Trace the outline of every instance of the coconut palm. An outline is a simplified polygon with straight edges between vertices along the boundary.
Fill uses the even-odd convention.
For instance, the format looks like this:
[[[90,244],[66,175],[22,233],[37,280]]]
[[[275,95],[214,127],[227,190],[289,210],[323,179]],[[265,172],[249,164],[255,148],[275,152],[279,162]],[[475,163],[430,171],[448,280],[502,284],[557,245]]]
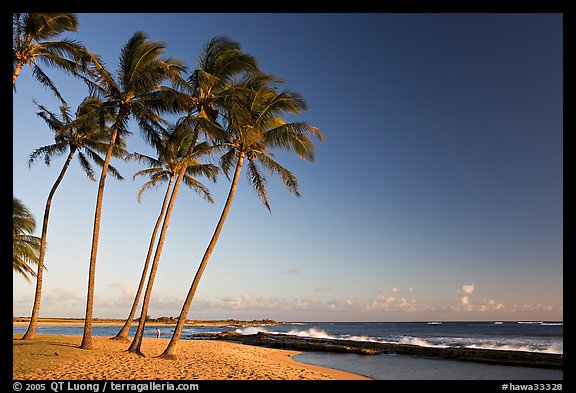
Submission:
[[[89,273],[84,332],[80,348],[85,349],[92,349],[92,320],[94,296],[94,284],[100,225],[105,182],[110,160],[118,133],[124,128],[131,115],[136,119],[146,139],[155,144],[160,142],[156,127],[162,120],[158,112],[170,112],[177,113],[178,109],[171,100],[172,94],[161,85],[168,78],[176,80],[185,69],[181,61],[173,58],[161,58],[165,48],[164,43],[149,40],[144,32],[136,32],[121,49],[117,79],[112,76],[105,68],[102,62],[95,56],[91,57],[92,71],[96,73],[95,84],[98,93],[107,98],[101,109],[114,109],[116,114],[114,121],[110,128],[109,142],[100,177],[97,196],[89,269]]]
[[[218,107],[222,105],[224,98],[230,95],[231,90],[237,86],[233,83],[239,77],[243,76],[247,73],[258,72],[256,59],[252,56],[243,52],[239,43],[234,41],[227,37],[218,35],[209,40],[203,49],[198,59],[196,68],[187,79],[178,80],[175,85],[184,95],[182,99],[189,114],[195,117],[212,121],[216,120],[218,116]]]
[[[233,82],[236,78],[249,72],[257,72],[256,58],[242,52],[239,43],[235,42],[224,36],[216,36],[207,43],[198,59],[198,68],[185,80],[175,80],[175,86],[181,90],[177,92],[179,108],[188,112],[187,116],[181,119],[180,124],[191,126],[191,141],[189,145],[187,155],[191,154],[196,145],[200,133],[215,129],[211,124],[217,120],[219,107],[226,97],[232,94],[235,86]],[[153,262],[149,282],[144,299],[143,310],[135,336],[128,350],[141,355],[140,349],[145,323],[146,312],[157,266],[157,262]],[[169,204],[168,211],[172,211],[170,206],[175,202],[180,185],[184,179],[185,167],[181,167],[175,182]],[[161,235],[156,251],[154,261],[159,260],[164,242]],[[170,215],[167,211],[165,219],[169,223]]]
[[[78,41],[67,39],[52,41],[56,36],[66,32],[74,32],[78,30],[78,19],[74,14],[68,13],[13,13],[13,84],[14,88],[17,79],[24,65],[29,64],[34,77],[42,84],[48,88],[64,103],[65,102],[52,81],[38,64],[39,61],[49,67],[59,68],[80,77],[85,72],[89,55],[87,49]]]
[[[323,136],[319,129],[304,122],[287,123],[282,117],[286,114],[298,114],[307,109],[304,99],[299,94],[286,90],[277,92],[272,83],[274,79],[262,75],[248,78],[244,84],[244,94],[237,94],[230,96],[226,106],[227,111],[224,117],[226,128],[217,134],[227,138],[219,141],[227,150],[220,158],[221,168],[227,176],[234,165],[235,167],[227,199],[213,235],[205,252],[184,303],[171,340],[161,357],[174,359],[178,342],[193,299],[200,280],[218,240],[235,195],[241,171],[247,159],[247,176],[250,184],[269,211],[270,209],[266,189],[266,178],[259,165],[271,175],[279,175],[287,190],[300,197],[297,177],[273,159],[270,149],[280,149],[294,152],[302,159],[314,161],[314,144],[311,138],[315,137],[322,140]]]
[[[186,155],[191,141],[190,134],[177,133],[182,128],[175,126],[171,133],[165,132],[162,136],[162,143],[156,147],[158,158],[153,158],[143,154],[134,153],[127,156],[126,159],[136,160],[151,167],[135,172],[134,178],[141,176],[146,176],[150,178],[141,188],[138,193],[138,202],[140,202],[142,195],[145,191],[158,186],[162,183],[167,182],[167,187],[160,211],[154,227],[152,233],[141,277],[135,297],[126,322],[116,336],[111,339],[128,341],[128,332],[133,321],[144,286],[157,234],[166,211],[172,186],[183,164],[182,159]],[[184,183],[213,204],[213,201],[207,188],[193,177],[199,175],[204,175],[213,180],[219,170],[216,166],[209,164],[201,164],[195,159],[209,151],[206,143],[196,146],[193,153],[188,159],[188,164],[185,169]],[[162,229],[162,234],[166,231],[168,223]],[[142,312],[145,317],[146,312]]]
[[[152,168],[152,172],[144,170],[147,174],[155,173],[160,175],[167,170],[172,182],[183,169],[185,173],[183,183],[194,189],[210,202],[213,202],[206,188],[192,176],[204,175],[214,181],[219,169],[211,164],[200,164],[197,159],[210,153],[211,147],[206,143],[198,144],[191,154],[187,154],[193,138],[192,126],[181,122],[175,128],[175,132],[171,135],[174,139],[169,143],[175,148],[170,161],[170,166],[164,169],[158,168]],[[174,205],[178,195],[180,183],[174,183],[167,205],[153,259],[144,295],[138,327],[128,351],[142,355],[140,349],[153,287]],[[168,188],[165,198],[168,198]]]
[[[71,162],[76,153],[80,164],[86,174],[91,180],[95,181],[94,171],[89,160],[93,161],[98,165],[104,165],[99,153],[106,150],[107,146],[106,139],[108,135],[108,129],[100,127],[100,115],[98,110],[102,102],[98,97],[89,96],[79,105],[73,119],[68,106],[60,106],[60,117],[43,106],[35,102],[39,110],[37,115],[42,118],[54,134],[55,143],[34,150],[29,159],[29,167],[39,158],[44,157],[45,165],[50,165],[52,159],[68,152],[65,162],[48,195],[45,205],[39,254],[34,304],[28,329],[22,339],[30,339],[34,338],[39,315],[43,278],[43,272],[49,217],[52,201],[57,189],[62,181]],[[118,138],[113,153],[114,157],[122,157],[128,153],[124,148],[123,138]],[[111,166],[109,171],[121,181],[122,177],[116,169]]]
[[[29,264],[38,264],[38,255],[40,247],[40,239],[32,234],[35,231],[36,223],[34,218],[30,212],[20,200],[13,196],[13,270],[21,275],[28,281],[30,281],[29,276],[35,276],[36,274]]]

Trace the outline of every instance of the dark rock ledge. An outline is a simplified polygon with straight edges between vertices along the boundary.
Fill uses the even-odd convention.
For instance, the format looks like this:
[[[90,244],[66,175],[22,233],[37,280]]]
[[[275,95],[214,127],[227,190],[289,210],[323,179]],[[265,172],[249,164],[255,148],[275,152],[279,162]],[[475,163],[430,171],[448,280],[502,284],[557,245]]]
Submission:
[[[432,347],[426,347],[408,344],[390,343],[361,342],[357,341],[301,337],[289,335],[260,332],[252,335],[244,335],[231,331],[209,334],[199,334],[188,336],[192,339],[210,339],[231,341],[251,345],[290,350],[352,353],[368,355],[393,354],[443,358],[452,360],[477,362],[502,365],[562,369],[563,365],[563,354],[539,353],[520,351],[486,349],[453,347],[442,348]]]

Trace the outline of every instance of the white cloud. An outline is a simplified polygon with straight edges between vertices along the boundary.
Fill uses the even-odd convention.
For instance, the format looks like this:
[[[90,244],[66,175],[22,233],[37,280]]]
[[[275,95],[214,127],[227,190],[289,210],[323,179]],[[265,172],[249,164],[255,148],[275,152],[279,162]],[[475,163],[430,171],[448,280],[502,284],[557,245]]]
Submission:
[[[395,287],[393,288],[392,289],[392,293],[400,293],[404,292],[403,289]]]
[[[498,303],[493,299],[489,299],[487,302],[488,306],[493,309],[496,310],[501,310],[504,308],[504,304],[502,303]]]
[[[280,273],[282,274],[286,274],[295,275],[299,274],[299,269],[295,268],[290,268],[287,270]]]
[[[390,293],[380,292],[371,297],[355,298],[333,298],[329,300],[316,299],[312,296],[308,298],[286,298],[248,293],[231,296],[206,299],[198,298],[193,301],[189,318],[209,318],[208,315],[238,318],[247,315],[258,315],[263,317],[301,314],[301,318],[308,319],[316,315],[323,315],[327,319],[331,315],[338,316],[347,315],[357,319],[404,318],[398,315],[413,313],[412,318],[418,318],[420,314],[424,319],[432,318],[432,314],[455,318],[459,312],[464,319],[463,313],[472,315],[473,313],[484,314],[486,318],[504,318],[490,313],[508,313],[516,318],[532,318],[545,319],[547,315],[557,319],[556,313],[562,313],[562,305],[553,305],[527,302],[507,305],[496,297],[487,297],[480,300],[476,298],[476,284],[466,284],[457,289],[458,295],[452,305],[420,302],[415,296],[413,288],[402,291],[397,288]],[[134,288],[126,283],[118,282],[109,285],[117,289],[104,295],[95,294],[95,317],[125,317],[132,305]],[[55,288],[47,291],[43,300],[44,310],[51,314],[79,317],[83,316],[85,301],[82,295],[63,288]],[[153,292],[149,312],[152,317],[178,315],[184,301],[184,296],[175,297]],[[13,302],[16,315],[25,315],[33,299],[25,300],[23,296],[16,296]],[[313,292],[330,292],[331,288],[315,288]]]
[[[80,296],[73,292],[60,288],[54,288],[43,296],[43,306],[58,305],[62,305],[65,303],[70,306],[80,304],[85,301]]]
[[[125,297],[129,297],[133,299],[135,294],[135,288],[131,285],[125,282],[116,282],[110,284],[110,287],[116,288],[120,289],[123,296]]]
[[[561,312],[563,311],[563,306],[559,306],[555,308],[554,307],[550,305],[534,304],[523,304],[520,308],[521,310],[526,311],[556,311],[554,310]]]
[[[459,291],[465,295],[471,295],[475,290],[475,285],[477,285],[473,283],[471,284],[467,284],[463,285],[461,291]]]

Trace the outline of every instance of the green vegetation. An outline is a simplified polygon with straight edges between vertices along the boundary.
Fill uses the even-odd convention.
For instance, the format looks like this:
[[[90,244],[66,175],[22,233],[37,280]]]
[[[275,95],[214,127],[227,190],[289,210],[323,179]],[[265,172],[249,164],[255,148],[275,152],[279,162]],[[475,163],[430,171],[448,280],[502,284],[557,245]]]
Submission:
[[[52,158],[68,153],[64,164],[48,195],[45,206],[40,244],[33,311],[28,329],[23,339],[34,339],[40,309],[44,264],[49,218],[52,201],[58,187],[62,181],[72,160],[76,153],[82,168],[90,180],[95,180],[94,173],[89,160],[93,160],[97,165],[102,166],[103,161],[99,154],[107,149],[106,139],[109,128],[100,126],[100,118],[96,110],[103,102],[96,97],[88,96],[79,106],[73,119],[67,106],[60,106],[61,117],[39,104],[35,103],[40,110],[37,115],[43,119],[54,134],[54,143],[37,149],[30,155],[29,166],[39,158],[44,157],[45,165],[50,165]],[[116,142],[113,152],[114,157],[121,157],[126,155],[124,140],[120,138]],[[114,177],[121,180],[123,178],[114,167],[110,166],[110,170]]]
[[[79,107],[73,120],[66,106],[60,108],[61,118],[39,104],[40,115],[55,134],[55,144],[38,149],[31,155],[31,162],[42,155],[48,165],[52,157],[68,152],[68,157],[49,194],[45,210],[37,275],[26,263],[37,263],[32,245],[28,260],[19,264],[21,271],[37,276],[36,297],[27,338],[34,337],[40,304],[48,219],[52,198],[76,152],[86,175],[95,179],[88,157],[101,166],[96,199],[89,267],[84,334],[79,348],[92,349],[92,333],[95,275],[106,180],[108,172],[120,179],[118,172],[110,163],[112,157],[125,157],[149,166],[139,171],[133,177],[144,176],[148,177],[137,196],[139,201],[144,191],[165,182],[166,188],[162,205],[152,233],[138,289],[126,322],[115,338],[127,341],[127,333],[142,297],[142,306],[136,333],[128,350],[139,354],[146,322],[151,320],[147,314],[155,279],[174,206],[182,183],[196,191],[211,203],[210,191],[196,178],[202,176],[214,181],[220,171],[232,182],[219,220],[192,282],[179,316],[175,318],[161,317],[161,322],[176,323],[175,332],[162,357],[172,358],[201,278],[216,245],[235,196],[241,173],[244,167],[251,187],[269,211],[271,207],[266,188],[267,175],[278,175],[288,191],[300,197],[297,176],[279,163],[274,156],[275,151],[294,152],[301,160],[314,161],[314,139],[323,140],[323,135],[319,129],[304,122],[287,122],[308,109],[303,96],[284,87],[284,81],[261,70],[254,57],[242,51],[240,44],[224,36],[213,37],[202,49],[195,68],[188,73],[186,65],[175,57],[165,57],[166,44],[149,39],[144,32],[135,32],[121,48],[117,73],[113,76],[96,53],[90,53],[80,42],[69,40],[47,41],[59,34],[78,30],[78,20],[74,14],[14,14],[13,18],[13,82],[14,86],[23,65],[30,64],[37,79],[52,90],[61,101],[65,102],[55,85],[36,64],[37,59],[85,81],[89,95]],[[123,151],[129,119],[135,120],[143,138],[156,150],[156,157]],[[247,322],[228,320],[224,324],[231,325],[276,323],[268,320]],[[177,124],[168,124],[165,115],[179,116]]]
[[[38,64],[40,62],[49,67],[62,69],[73,75],[83,78],[89,57],[89,52],[80,42],[68,39],[54,41],[50,40],[65,32],[73,32],[78,30],[78,20],[74,14],[66,13],[13,13],[13,82],[14,90],[18,78],[23,66],[29,65],[33,75],[41,84],[48,88],[65,104],[65,101],[52,81]]]
[[[38,255],[40,247],[40,239],[32,234],[35,230],[36,224],[34,217],[22,202],[13,196],[13,270],[21,275],[29,281],[31,276],[35,276],[36,274],[29,264],[38,264]]]

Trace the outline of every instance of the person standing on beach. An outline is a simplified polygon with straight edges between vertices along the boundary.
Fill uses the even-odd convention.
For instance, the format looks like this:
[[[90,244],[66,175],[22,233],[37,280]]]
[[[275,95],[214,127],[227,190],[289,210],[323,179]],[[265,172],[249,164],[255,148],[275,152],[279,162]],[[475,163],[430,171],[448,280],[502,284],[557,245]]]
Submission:
[[[156,330],[157,338],[160,338],[160,330],[157,326]]]

